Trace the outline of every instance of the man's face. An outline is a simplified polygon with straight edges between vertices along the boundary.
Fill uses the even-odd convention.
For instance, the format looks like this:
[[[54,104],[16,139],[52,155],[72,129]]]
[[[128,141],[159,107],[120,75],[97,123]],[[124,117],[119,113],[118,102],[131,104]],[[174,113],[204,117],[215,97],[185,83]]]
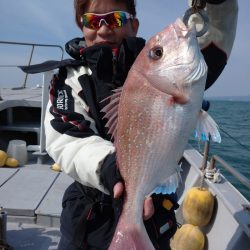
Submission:
[[[139,24],[138,19],[129,19],[125,25],[121,27],[114,28],[114,29],[108,27],[103,19],[100,23],[100,27],[96,30],[83,26],[83,31],[87,46],[90,46],[103,43],[107,44],[114,48],[118,47],[121,43],[123,39],[127,37],[136,36]],[[102,1],[104,0],[90,0],[86,7],[85,13],[105,14],[114,11],[128,11],[124,2],[122,1],[108,0]]]

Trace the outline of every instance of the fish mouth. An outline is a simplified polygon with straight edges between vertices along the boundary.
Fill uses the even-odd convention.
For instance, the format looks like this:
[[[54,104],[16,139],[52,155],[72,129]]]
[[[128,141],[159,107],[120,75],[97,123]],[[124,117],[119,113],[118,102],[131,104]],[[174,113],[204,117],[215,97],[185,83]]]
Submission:
[[[191,25],[186,26],[183,21],[179,18],[177,18],[174,24],[171,25],[174,32],[177,40],[179,40],[181,38],[186,38],[188,39],[190,37],[196,37],[195,31],[195,27],[193,23],[191,23]]]

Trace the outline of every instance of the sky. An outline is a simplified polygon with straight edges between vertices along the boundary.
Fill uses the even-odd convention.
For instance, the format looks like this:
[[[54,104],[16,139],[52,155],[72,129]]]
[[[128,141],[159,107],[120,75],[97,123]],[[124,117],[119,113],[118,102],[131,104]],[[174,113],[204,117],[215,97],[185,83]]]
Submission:
[[[76,37],[81,37],[82,33],[76,26],[74,20],[73,0],[0,0],[0,41],[54,44],[62,46],[69,40]],[[250,0],[239,0],[239,10],[237,31],[234,46],[226,67],[220,77],[210,89],[206,91],[205,96],[243,96],[250,95],[250,54],[249,50],[250,36]],[[137,12],[140,23],[140,27],[138,36],[148,39],[169,24],[174,22],[177,17],[182,17],[187,7],[187,0],[153,0],[137,0]],[[14,46],[4,46],[0,44],[0,65],[20,65],[27,64],[29,59],[30,48],[24,46],[20,47]],[[15,67],[0,67],[0,87],[21,85],[24,78],[23,73]],[[59,49],[40,49],[35,49],[32,63],[39,63],[50,59],[59,60],[61,55]],[[33,84],[33,81],[38,81],[35,76],[29,76],[28,80],[29,84]],[[63,58],[67,58],[66,54]]]

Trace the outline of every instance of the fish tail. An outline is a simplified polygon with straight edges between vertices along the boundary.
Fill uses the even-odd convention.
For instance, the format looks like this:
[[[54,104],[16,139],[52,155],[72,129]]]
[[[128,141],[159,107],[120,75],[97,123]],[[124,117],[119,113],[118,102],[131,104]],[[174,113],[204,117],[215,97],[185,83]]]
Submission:
[[[153,250],[155,249],[152,244],[152,242],[151,242],[144,226],[140,227],[130,224],[129,226],[127,223],[126,227],[124,227],[118,226],[111,243],[109,250]]]

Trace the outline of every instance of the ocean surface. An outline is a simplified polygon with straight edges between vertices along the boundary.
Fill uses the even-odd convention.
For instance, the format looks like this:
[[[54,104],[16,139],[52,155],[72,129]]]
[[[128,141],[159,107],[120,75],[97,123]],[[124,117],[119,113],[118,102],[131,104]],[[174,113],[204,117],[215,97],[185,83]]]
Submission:
[[[210,155],[215,154],[221,157],[229,164],[236,169],[242,174],[250,180],[250,102],[246,101],[230,101],[214,100],[210,100],[210,107],[208,112],[219,125],[222,141],[220,144],[213,142],[210,145]],[[220,172],[243,194],[250,202],[250,190],[242,184],[233,176],[228,172],[219,164],[215,166],[220,169]],[[191,139],[190,142],[194,147],[198,149],[199,145],[197,141]]]

